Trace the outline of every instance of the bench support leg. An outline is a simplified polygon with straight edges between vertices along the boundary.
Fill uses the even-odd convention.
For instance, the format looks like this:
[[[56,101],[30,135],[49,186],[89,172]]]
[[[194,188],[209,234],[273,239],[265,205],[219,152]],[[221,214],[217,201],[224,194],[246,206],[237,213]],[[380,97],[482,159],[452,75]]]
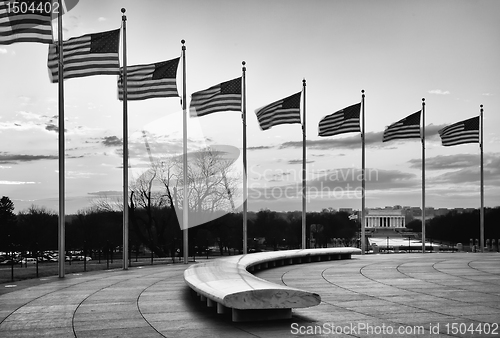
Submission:
[[[228,312],[229,308],[228,308],[223,305],[219,303],[217,303],[217,314],[223,314]]]
[[[284,309],[256,309],[242,310],[232,308],[232,321],[235,322],[261,321],[267,320],[288,319],[292,318],[292,311],[290,308]]]

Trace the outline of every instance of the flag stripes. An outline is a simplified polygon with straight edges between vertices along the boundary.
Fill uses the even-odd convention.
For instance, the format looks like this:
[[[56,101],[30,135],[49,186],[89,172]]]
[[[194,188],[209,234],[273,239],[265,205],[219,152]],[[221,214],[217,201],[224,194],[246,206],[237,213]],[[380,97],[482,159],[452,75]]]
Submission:
[[[358,103],[326,116],[319,122],[319,136],[332,136],[344,133],[355,132],[360,132],[360,115],[361,103]]]
[[[63,42],[64,72],[64,79],[97,75],[120,75],[119,56],[118,52],[119,46],[120,29],[110,31],[85,35],[80,37],[72,38]],[[49,48],[48,63],[49,73],[52,83],[58,82],[58,59],[57,44],[51,44]]]
[[[242,105],[242,92],[241,90],[242,78],[240,77],[235,79],[221,83],[204,90],[192,94],[190,106],[190,113],[191,117],[208,115],[215,112],[230,111],[241,111]]]
[[[420,138],[420,121],[421,111],[418,111],[395,123],[391,125],[384,131],[383,138],[383,142],[384,142],[396,139],[403,139]]]
[[[29,5],[33,3],[34,7],[32,11],[28,5],[28,10],[23,13],[20,12],[20,1],[0,1],[0,45],[7,45],[19,42],[31,42],[49,44],[53,42],[52,32],[51,15],[52,4],[50,0],[42,0],[40,1],[31,1],[26,3]],[[19,11],[16,15],[14,12],[14,4]],[[43,8],[40,12],[37,8]],[[46,12],[45,9],[51,9]]]
[[[180,58],[151,64],[142,65],[138,65],[127,67],[127,100],[141,100],[153,98],[172,97],[178,97],[176,78],[178,65]],[[118,92],[119,100],[123,100],[123,84],[122,79],[123,75],[120,75],[118,82]],[[123,68],[120,68],[120,73],[123,74]]]
[[[443,146],[451,146],[468,143],[479,143],[479,116],[464,120],[446,127],[442,129],[438,132],[441,138]]]
[[[300,104],[301,92],[299,92],[290,96],[272,103],[257,110],[255,112],[257,116],[261,129],[266,130],[276,125],[285,124],[301,123],[300,112]]]

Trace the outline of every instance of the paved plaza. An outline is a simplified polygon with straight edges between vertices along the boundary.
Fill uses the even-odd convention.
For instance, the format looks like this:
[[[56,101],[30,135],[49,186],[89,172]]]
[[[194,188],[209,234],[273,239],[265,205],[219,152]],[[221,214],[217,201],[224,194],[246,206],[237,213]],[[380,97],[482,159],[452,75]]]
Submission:
[[[229,315],[217,315],[214,308],[209,308],[190,292],[183,279],[184,264],[164,265],[68,275],[63,280],[56,277],[30,280],[0,285],[0,337],[65,337],[132,337],[136,338],[159,337],[292,337],[296,336],[371,337],[500,337],[500,253],[427,253],[423,254],[387,254],[356,256],[349,260],[330,261],[284,266],[255,273],[261,278],[318,293],[322,296],[322,303],[315,307],[293,310],[292,319],[268,322],[232,323]]]

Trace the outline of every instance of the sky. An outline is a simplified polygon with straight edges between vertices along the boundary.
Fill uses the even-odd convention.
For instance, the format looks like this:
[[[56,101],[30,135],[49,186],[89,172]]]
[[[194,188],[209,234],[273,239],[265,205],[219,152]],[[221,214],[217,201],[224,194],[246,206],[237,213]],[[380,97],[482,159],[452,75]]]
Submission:
[[[254,113],[256,109],[302,90],[302,80],[306,79],[306,108],[308,211],[319,211],[324,208],[361,208],[361,140],[359,132],[329,137],[318,137],[318,123],[324,116],[361,101],[361,90],[365,90],[366,168],[366,207],[371,208],[397,205],[422,206],[422,145],[419,139],[382,142],[382,133],[387,126],[421,109],[425,97],[426,163],[426,206],[438,208],[480,207],[480,151],[478,143],[443,148],[437,131],[445,126],[478,115],[480,104],[484,104],[484,174],[485,207],[500,206],[500,87],[499,0],[366,1],[358,0],[299,1],[293,0],[238,1],[228,0],[168,1],[82,0],[63,17],[64,39],[119,28],[121,24],[121,8],[126,8],[128,65],[152,63],[181,56],[181,39],[186,41],[186,83],[188,102],[192,93],[240,76],[242,61],[246,62],[248,184],[249,190],[248,209],[254,212],[264,208],[279,211],[301,210],[302,133],[300,124],[279,125],[262,132]],[[18,213],[34,205],[58,211],[58,85],[50,83],[47,66],[47,44],[19,43],[0,48],[0,195],[10,197]],[[117,197],[122,195],[122,131],[123,125],[122,104],[117,98],[117,77],[104,75],[65,80],[65,154],[66,214],[89,208],[101,196]],[[138,178],[148,167],[149,159],[142,134],[146,131],[154,159],[177,155],[182,152],[182,108],[179,98],[161,98],[128,103],[130,182]],[[188,147],[190,151],[213,145],[231,145],[241,150],[234,177],[241,177],[242,124],[239,112],[223,112],[188,120]],[[178,89],[182,94],[182,67],[178,71]]]

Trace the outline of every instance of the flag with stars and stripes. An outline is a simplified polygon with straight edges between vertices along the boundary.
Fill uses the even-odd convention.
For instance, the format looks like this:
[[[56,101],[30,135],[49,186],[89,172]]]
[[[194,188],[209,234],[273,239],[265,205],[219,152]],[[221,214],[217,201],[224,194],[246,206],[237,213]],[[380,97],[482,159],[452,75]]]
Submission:
[[[110,31],[84,35],[84,36],[72,38],[63,42],[64,79],[97,75],[120,75],[119,54],[119,49],[120,29]],[[58,82],[58,61],[59,57],[57,44],[51,44],[49,48],[48,63],[49,73],[52,83]]]
[[[391,125],[384,131],[383,138],[383,142],[384,142],[396,139],[401,139],[420,138],[420,121],[421,111],[418,111],[395,123]]]
[[[300,104],[301,92],[297,93],[263,107],[255,111],[260,125],[261,129],[266,130],[276,125],[285,124],[301,123],[300,112]]]
[[[19,42],[31,42],[49,44],[53,43],[52,28],[52,17],[51,19],[52,5],[51,0],[25,1],[0,1],[0,45],[7,45]],[[26,3],[26,7],[22,6]]]
[[[479,143],[479,116],[464,120],[446,127],[442,129],[438,132],[441,138],[443,146],[451,146],[468,143]]]
[[[319,136],[332,136],[344,133],[355,132],[360,132],[360,115],[361,103],[358,103],[326,116],[319,122]]]
[[[127,100],[143,100],[152,98],[173,97],[179,97],[177,89],[176,80],[178,65],[180,58],[151,64],[130,66],[127,67]],[[123,100],[123,83],[122,74],[118,79],[118,92],[119,100]],[[123,68],[120,68],[120,73],[123,74]]]
[[[241,77],[221,83],[207,89],[193,93],[191,97],[190,110],[190,114],[192,117],[208,115],[215,112],[232,111],[241,111],[242,105],[242,78]]]

